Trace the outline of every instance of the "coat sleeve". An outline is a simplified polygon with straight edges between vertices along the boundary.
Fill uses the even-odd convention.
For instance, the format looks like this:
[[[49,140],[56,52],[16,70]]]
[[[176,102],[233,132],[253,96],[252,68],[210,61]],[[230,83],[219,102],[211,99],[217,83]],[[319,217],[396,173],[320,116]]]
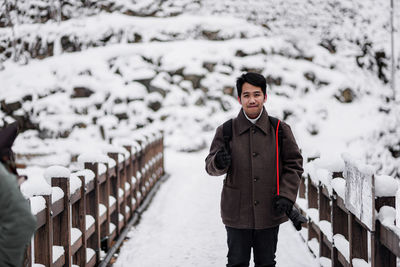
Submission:
[[[30,207],[27,201],[23,196],[20,191],[17,184],[16,177],[7,171],[1,163],[0,166],[0,266],[22,266],[22,263],[26,246],[30,241],[36,226],[36,218],[32,215]]]
[[[225,144],[224,143],[222,125],[216,129],[216,132],[213,140],[211,144],[209,153],[205,160],[206,164],[206,170],[209,175],[216,176],[220,176],[226,173],[229,167],[227,167],[224,169],[218,169],[215,164],[215,157],[217,152],[223,148]]]
[[[282,131],[282,135],[281,162],[280,187],[279,191],[280,195],[289,199],[294,202],[295,202],[299,185],[303,171],[303,158],[298,147],[295,139],[289,125],[285,123],[281,123]]]

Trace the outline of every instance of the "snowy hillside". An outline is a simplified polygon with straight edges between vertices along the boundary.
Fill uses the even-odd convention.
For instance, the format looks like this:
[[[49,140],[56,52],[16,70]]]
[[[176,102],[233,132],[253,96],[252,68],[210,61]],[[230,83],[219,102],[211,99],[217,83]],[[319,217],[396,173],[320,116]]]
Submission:
[[[113,136],[125,136],[139,128],[151,124],[164,130],[166,145],[180,151],[196,151],[207,147],[216,127],[226,119],[236,115],[240,107],[236,100],[235,78],[245,71],[257,71],[266,76],[270,85],[266,107],[270,114],[282,118],[291,125],[305,157],[321,154],[337,154],[348,152],[376,166],[381,173],[400,177],[400,108],[395,106],[389,84],[390,68],[389,1],[325,1],[319,0],[263,1],[259,0],[237,1],[108,1],[64,1],[61,9],[57,1],[10,1],[1,6],[0,27],[0,56],[2,60],[0,75],[1,125],[18,119],[26,130],[18,137],[15,147],[20,161],[32,165],[69,164],[75,160],[76,156],[96,142],[107,143]]]

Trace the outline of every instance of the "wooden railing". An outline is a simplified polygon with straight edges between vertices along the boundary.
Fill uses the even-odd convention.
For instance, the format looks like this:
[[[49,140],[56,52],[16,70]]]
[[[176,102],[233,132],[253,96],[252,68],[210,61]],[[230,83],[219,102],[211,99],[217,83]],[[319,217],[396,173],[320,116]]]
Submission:
[[[133,217],[137,216],[136,212],[156,183],[164,174],[163,137],[160,132],[145,135],[145,140],[138,140],[139,148],[134,150],[132,146],[124,146],[129,152],[129,156],[124,157],[124,153],[108,153],[108,156],[114,160],[116,164],[106,164],[95,162],[84,162],[85,170],[73,173],[68,177],[51,177],[51,184],[54,192],[50,195],[35,196],[30,200],[36,202],[45,201],[43,209],[36,212],[37,226],[33,244],[28,250],[25,266],[32,266],[32,262],[46,266],[95,266],[99,264],[105,253],[112,247],[122,230]]]
[[[375,222],[374,231],[354,214],[347,209],[344,201],[345,195],[342,190],[335,190],[339,187],[330,187],[320,181],[317,182],[308,175],[303,177],[300,185],[298,198],[296,204],[302,214],[308,217],[308,223],[303,228],[301,235],[311,251],[320,261],[320,266],[351,266],[396,267],[396,257],[400,257],[400,241],[399,237],[400,229],[394,225],[383,225],[380,220],[374,218],[376,214],[372,217]],[[383,206],[395,208],[395,196],[375,197],[373,193],[372,198],[374,202],[372,212],[379,212]],[[330,172],[336,184],[345,183],[343,176],[343,172]]]

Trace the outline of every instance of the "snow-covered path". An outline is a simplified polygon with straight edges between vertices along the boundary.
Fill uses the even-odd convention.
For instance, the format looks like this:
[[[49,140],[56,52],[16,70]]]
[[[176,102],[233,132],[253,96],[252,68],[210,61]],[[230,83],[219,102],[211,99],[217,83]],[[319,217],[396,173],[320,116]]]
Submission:
[[[220,219],[219,210],[219,202],[222,183],[222,177],[211,177],[204,171],[204,159],[207,154],[206,150],[195,153],[180,153],[167,149],[165,153],[165,162],[166,170],[171,176],[160,188],[149,207],[144,213],[138,225],[132,229],[128,235],[130,239],[124,243],[117,261],[113,266],[118,267],[154,267],[158,266],[169,267],[195,266],[214,267],[225,266],[227,250],[225,229]],[[277,260],[279,267],[308,267],[319,266],[291,224],[286,223],[281,226],[278,245]]]

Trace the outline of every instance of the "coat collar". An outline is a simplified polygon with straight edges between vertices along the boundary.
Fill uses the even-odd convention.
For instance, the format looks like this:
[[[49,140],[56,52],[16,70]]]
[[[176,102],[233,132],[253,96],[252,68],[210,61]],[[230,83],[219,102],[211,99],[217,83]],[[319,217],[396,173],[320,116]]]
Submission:
[[[245,117],[243,109],[241,109],[237,117],[238,124],[238,134],[241,135],[251,127],[254,125],[267,135],[269,134],[270,125],[269,116],[264,106],[262,113],[262,114],[255,124],[253,124]]]

